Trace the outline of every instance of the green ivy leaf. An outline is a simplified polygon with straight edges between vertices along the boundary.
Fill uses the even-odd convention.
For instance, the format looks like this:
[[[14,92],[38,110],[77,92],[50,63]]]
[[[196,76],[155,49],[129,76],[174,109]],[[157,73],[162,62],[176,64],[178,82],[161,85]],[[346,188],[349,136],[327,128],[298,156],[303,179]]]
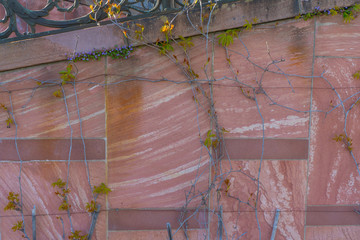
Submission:
[[[356,12],[360,12],[360,4],[355,4],[352,8],[353,11]]]
[[[88,236],[87,234],[85,235],[81,235],[81,231],[74,231],[74,233],[73,231],[69,237],[70,240],[86,240]]]
[[[355,79],[360,79],[360,71],[358,71],[354,73],[353,76]]]
[[[61,188],[65,187],[66,183],[61,179],[59,178],[57,181],[51,184],[53,186],[51,187],[56,187],[56,186],[60,188]]]
[[[244,24],[245,29],[247,30],[251,30],[252,28],[252,23],[247,20],[245,20],[246,22],[246,24]]]
[[[104,194],[106,195],[113,190],[109,189],[111,188],[108,188],[106,184],[102,183],[98,186],[94,186],[94,188],[93,192],[97,194]]]
[[[345,23],[349,23],[353,20],[355,19],[352,12],[348,11],[344,11],[343,14],[343,19]]]
[[[191,40],[193,39],[191,37],[187,38],[184,38],[184,37],[180,35],[179,37],[181,40],[180,42],[179,40],[179,45],[183,47],[184,50],[188,50],[186,49],[190,48],[194,46],[194,44]]]
[[[17,223],[13,225],[12,230],[15,232],[19,230],[19,231],[23,230],[23,221],[18,221]]]
[[[229,36],[225,31],[225,33],[218,35],[217,38],[219,38],[219,44],[223,46],[223,47],[227,47],[231,44],[233,43],[233,38],[230,34]]]

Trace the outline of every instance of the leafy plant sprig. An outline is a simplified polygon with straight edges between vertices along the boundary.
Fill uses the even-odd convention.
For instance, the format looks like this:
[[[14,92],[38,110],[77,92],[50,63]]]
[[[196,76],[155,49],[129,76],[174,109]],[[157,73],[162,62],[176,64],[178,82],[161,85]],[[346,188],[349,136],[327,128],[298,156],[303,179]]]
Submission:
[[[18,222],[14,224],[12,228],[11,228],[14,232],[19,231],[23,233],[22,238],[29,239],[27,235],[25,234],[24,223],[23,221],[16,221]]]
[[[75,230],[75,231],[71,233],[71,234],[68,238],[71,240],[87,240],[88,235],[87,234],[85,235],[81,235],[81,231],[79,231]]]
[[[209,150],[210,148],[211,147],[216,148],[219,142],[219,141],[220,140],[216,139],[216,135],[212,133],[212,130],[208,130],[206,138],[204,142],[204,144]]]
[[[54,192],[61,200],[61,203],[59,207],[59,210],[62,211],[66,211],[70,209],[71,207],[67,200],[67,196],[70,192],[70,188],[66,188],[66,184],[63,180],[59,178],[57,181],[51,184],[53,188],[57,188],[59,189]]]
[[[62,86],[75,79],[75,75],[73,75],[72,71],[73,67],[72,64],[68,64],[66,68],[66,70],[62,71],[59,72],[61,80],[61,86]],[[54,92],[53,93],[54,96],[58,98],[62,97],[62,93],[61,89],[59,89]]]
[[[234,38],[237,38],[239,33],[242,30],[238,28],[236,29],[231,29],[227,30],[223,33],[217,36],[219,44],[223,46],[223,47],[227,47],[231,44],[233,43]],[[258,19],[256,17],[251,20],[252,21],[246,20],[245,19],[246,23],[242,27],[246,30],[250,30],[253,28],[253,24],[254,24],[258,23]]]
[[[58,73],[62,76],[59,77],[62,79],[61,85],[65,85],[68,82],[74,79],[75,79],[75,77],[72,73],[72,68],[74,67],[70,64],[68,64],[65,71],[61,71]]]
[[[8,199],[8,204],[4,207],[4,211],[13,210],[18,211],[22,211],[22,206],[19,199],[19,194],[13,192],[9,192],[7,199]],[[22,238],[30,239],[26,235],[24,227],[24,223],[21,219],[21,221],[17,221],[12,227],[12,229],[14,232],[19,231],[23,233]]]
[[[353,142],[352,144],[352,139],[350,137],[346,137],[346,135],[342,134],[338,135],[334,135],[336,136],[332,139],[337,142],[341,142],[342,141],[345,145],[345,146],[349,152],[352,152],[353,148],[352,146]]]
[[[139,40],[143,40],[143,38],[144,26],[141,24],[136,23],[136,26],[140,28],[140,30],[135,30],[135,38]]]
[[[223,47],[227,47],[231,44],[233,43],[233,39],[237,37],[238,37],[238,32],[239,34],[240,29],[231,29],[227,30],[223,33],[217,36],[219,44],[223,46]]]
[[[112,191],[110,188],[108,188],[106,184],[102,183],[98,186],[94,186],[94,188],[93,192],[98,195],[103,194],[107,195],[108,193]]]
[[[90,203],[86,203],[86,210],[89,212],[95,212],[97,209],[96,203],[93,199]]]
[[[167,52],[174,51],[174,49],[170,42],[168,41],[162,41],[158,40],[156,43],[157,47],[158,45],[160,55],[166,55]]]
[[[9,192],[8,197],[7,196],[8,201],[9,201],[7,205],[5,206],[4,211],[13,210],[17,211],[21,211],[21,205],[19,199],[19,194],[15,194],[14,192]]]
[[[88,212],[93,213],[97,211],[98,211],[99,207],[96,201],[99,195],[106,195],[113,190],[109,189],[106,184],[102,183],[98,186],[94,186],[93,193],[95,194],[94,199],[90,203],[86,203],[86,205],[85,207]]]
[[[353,77],[356,79],[360,79],[360,70],[356,72],[353,74]]]
[[[23,225],[23,221],[19,221],[13,225],[12,229],[14,232],[18,231],[22,231],[24,229]]]
[[[182,40],[177,43],[182,47],[183,47],[184,52],[185,51],[190,48],[194,46],[194,44],[191,40],[193,39],[191,37],[187,38],[182,37],[184,36],[179,35],[179,38]]]
[[[247,30],[251,30],[253,26],[253,24],[254,24],[258,23],[258,19],[256,17],[252,19],[252,21],[245,20],[246,22],[247,23],[242,26]]]
[[[9,128],[10,128],[12,123],[13,125],[14,123],[12,116],[11,118],[10,112],[6,106],[4,104],[0,103],[0,108],[4,110],[7,114],[8,116],[6,120],[5,121],[8,129]]]

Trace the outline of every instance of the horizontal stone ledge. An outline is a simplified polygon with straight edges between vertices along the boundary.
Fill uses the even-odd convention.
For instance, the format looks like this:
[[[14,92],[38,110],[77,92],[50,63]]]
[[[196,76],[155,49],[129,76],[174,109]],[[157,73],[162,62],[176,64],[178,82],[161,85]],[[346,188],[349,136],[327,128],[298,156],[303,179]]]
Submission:
[[[67,160],[69,156],[70,143],[70,139],[18,139],[17,142],[18,147],[21,158],[23,161],[36,160]],[[86,155],[87,160],[100,160],[105,159],[105,140],[101,139],[85,139]],[[17,153],[15,144],[15,140],[5,139],[7,140],[0,140],[0,160],[15,161],[20,161]],[[83,144],[81,139],[73,139],[72,143],[71,160],[84,160],[84,155]]]
[[[299,160],[308,158],[308,139],[264,139],[264,148],[263,159],[274,160]],[[262,147],[263,138],[243,138],[241,139],[225,139],[226,149],[228,153],[231,160],[256,160],[261,159]]]
[[[74,52],[90,51],[94,49],[112,48],[116,45],[124,45],[124,36],[117,26],[108,23],[104,25],[65,32],[65,30],[59,30],[60,33],[36,38],[36,35],[28,39],[0,44],[0,59],[3,59],[0,66],[0,72],[35,65],[66,60],[65,53],[70,54]],[[214,10],[209,28],[210,32],[219,31],[243,26],[246,22],[245,20],[250,20],[256,17],[259,21],[259,23],[263,23],[285,19],[293,17],[301,13],[311,12],[317,5],[324,9],[331,8],[336,5],[341,6],[353,5],[357,1],[351,0],[344,0],[340,1],[330,0],[318,1],[306,0],[250,0],[248,1],[242,1],[219,3],[219,6]],[[146,42],[153,42],[164,37],[160,30],[164,23],[165,18],[171,20],[177,14],[172,12],[139,19],[129,20],[121,23],[130,28],[132,32],[138,28],[135,24],[142,24],[144,27],[144,36],[146,36]],[[199,32],[194,29],[192,24],[199,29],[200,25],[200,9],[191,9],[188,15],[184,13],[177,16],[173,23],[175,26],[172,33],[176,36],[181,35],[185,37],[199,35]],[[209,13],[209,8],[204,7],[203,12],[205,15]],[[130,44],[138,45],[136,42]],[[205,24],[202,28],[207,28]]]
[[[360,211],[360,207],[358,205],[350,206],[327,206],[329,205],[320,206],[307,206],[306,223],[307,226],[316,226],[335,225],[339,226],[346,225],[356,225],[360,226],[360,214],[354,210]]]
[[[108,216],[108,230],[112,231],[127,230],[162,230],[167,229],[167,223],[171,224],[172,229],[176,229],[180,226],[179,223],[179,218],[182,212],[183,211],[177,210],[141,210],[131,209],[127,210],[126,209],[122,210],[113,210],[109,211]],[[207,225],[207,211],[203,210],[200,210],[195,213],[195,209],[189,209],[185,219],[193,214],[195,214],[187,221],[187,229],[204,229]]]

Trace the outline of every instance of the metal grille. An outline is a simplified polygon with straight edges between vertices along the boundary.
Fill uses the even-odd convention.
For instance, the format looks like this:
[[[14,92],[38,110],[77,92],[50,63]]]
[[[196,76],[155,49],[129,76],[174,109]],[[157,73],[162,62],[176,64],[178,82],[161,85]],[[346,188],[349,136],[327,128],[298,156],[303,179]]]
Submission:
[[[23,38],[29,37],[29,35],[40,36],[36,33],[46,31],[48,35],[50,30],[61,29],[91,26],[91,23],[99,22],[109,17],[106,10],[114,4],[120,5],[123,21],[135,17],[144,17],[150,14],[154,14],[166,11],[173,11],[184,7],[184,3],[179,0],[107,0],[109,1],[101,0],[74,0],[70,1],[56,0],[47,0],[46,4],[42,9],[36,10],[30,10],[28,5],[32,3],[27,4],[27,0],[0,0],[0,29],[0,43]],[[96,6],[96,15],[91,9],[89,5]],[[80,8],[83,15],[74,14]],[[66,19],[66,14],[71,15],[69,19]],[[58,17],[51,19],[54,13]],[[64,18],[61,18],[62,14],[64,14]],[[71,16],[75,16],[74,18],[70,18]]]

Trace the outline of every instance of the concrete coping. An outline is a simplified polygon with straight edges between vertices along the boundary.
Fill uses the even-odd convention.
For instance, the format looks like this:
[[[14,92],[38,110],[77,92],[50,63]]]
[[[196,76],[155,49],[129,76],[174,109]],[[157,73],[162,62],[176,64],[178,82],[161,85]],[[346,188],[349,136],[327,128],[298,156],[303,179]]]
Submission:
[[[62,61],[66,60],[65,54],[70,54],[74,52],[87,52],[96,49],[107,49],[114,48],[115,45],[121,46],[129,44],[136,46],[144,43],[124,41],[124,36],[117,26],[112,23],[106,22],[97,26],[49,35],[4,43],[0,44],[0,59],[2,59],[0,67],[0,72],[47,63]],[[338,6],[349,6],[354,4],[358,1],[352,0],[324,0],[320,1],[310,0],[240,0],[242,1],[223,2],[218,4],[211,16],[211,21],[209,25],[209,32],[214,32],[243,26],[247,22],[244,20],[250,20],[256,17],[259,24],[264,23],[292,18],[300,14],[311,12],[318,6],[322,9],[329,9]],[[145,43],[154,42],[158,39],[162,39],[165,35],[159,31],[167,18],[169,20],[174,19],[173,23],[175,27],[172,32],[175,37],[181,35],[185,37],[200,35],[199,28],[207,28],[206,23],[201,26],[200,15],[200,8],[190,10],[186,13],[178,13],[172,12],[143,18],[124,21],[119,20],[120,23],[130,29],[128,33],[133,35],[134,31],[140,28],[135,24],[140,24],[144,26],[144,36],[146,36]],[[204,21],[209,18],[210,9],[206,6],[202,12],[204,17]]]

